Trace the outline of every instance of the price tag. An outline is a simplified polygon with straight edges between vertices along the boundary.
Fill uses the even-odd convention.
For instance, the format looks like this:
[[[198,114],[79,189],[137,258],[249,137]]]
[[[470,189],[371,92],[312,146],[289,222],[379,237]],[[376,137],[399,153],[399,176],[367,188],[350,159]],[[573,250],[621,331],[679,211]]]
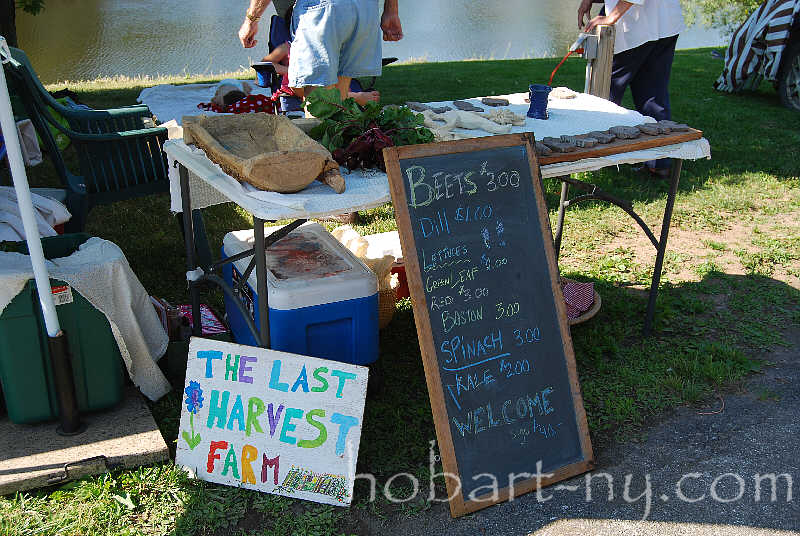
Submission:
[[[59,285],[51,287],[51,291],[53,298],[55,306],[67,304],[74,302],[71,288],[69,285]]]

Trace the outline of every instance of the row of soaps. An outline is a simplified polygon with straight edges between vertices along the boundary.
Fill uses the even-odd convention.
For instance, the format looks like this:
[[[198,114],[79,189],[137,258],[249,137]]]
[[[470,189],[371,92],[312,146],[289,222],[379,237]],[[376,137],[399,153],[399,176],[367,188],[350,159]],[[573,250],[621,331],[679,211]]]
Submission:
[[[616,139],[635,139],[643,135],[654,136],[667,133],[688,131],[689,127],[685,124],[681,124],[670,120],[662,120],[654,123],[645,123],[635,126],[618,126],[612,127],[605,131],[594,131],[579,135],[563,135],[559,138],[551,137],[545,137],[541,140],[536,142],[536,151],[539,156],[551,155],[553,152],[564,153],[576,151],[580,148],[590,148],[596,145],[612,143]]]

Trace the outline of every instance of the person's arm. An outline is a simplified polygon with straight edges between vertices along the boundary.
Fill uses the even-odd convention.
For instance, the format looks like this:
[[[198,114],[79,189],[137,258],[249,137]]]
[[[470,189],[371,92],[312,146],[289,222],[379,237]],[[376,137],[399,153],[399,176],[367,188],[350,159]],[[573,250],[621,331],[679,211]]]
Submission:
[[[587,18],[591,19],[591,8],[593,4],[598,3],[603,3],[603,0],[583,0],[579,6],[578,11],[578,27],[579,29],[583,28],[585,24],[584,20]]]
[[[249,8],[246,13],[244,21],[238,32],[238,36],[244,48],[253,48],[257,43],[256,36],[258,29],[258,22],[261,16],[269,4],[271,0],[250,0]]]
[[[398,4],[398,0],[385,0],[383,13],[381,19],[381,28],[383,32],[383,41],[398,41],[403,38],[403,34],[401,22],[399,17]]]
[[[611,12],[603,16],[597,16],[591,19],[584,29],[583,31],[587,33],[592,31],[597,25],[614,25],[630,8],[634,3],[623,0],[619,0],[619,1]]]
[[[277,74],[283,75],[288,73],[288,66],[281,64],[282,61],[287,58],[289,50],[288,43],[284,43],[272,49],[274,50],[262,58],[262,61],[271,62]]]

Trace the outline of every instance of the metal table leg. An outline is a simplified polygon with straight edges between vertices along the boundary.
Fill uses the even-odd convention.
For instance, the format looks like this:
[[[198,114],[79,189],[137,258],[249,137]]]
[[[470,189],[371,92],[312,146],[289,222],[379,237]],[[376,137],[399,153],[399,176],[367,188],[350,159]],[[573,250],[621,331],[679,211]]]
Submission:
[[[682,160],[677,159],[673,159],[670,175],[670,187],[662,223],[660,238],[658,242],[657,254],[650,291],[644,326],[644,335],[648,336],[652,329],[655,311],[655,306],[666,248],[669,229],[682,166]]]
[[[262,344],[264,348],[270,348],[270,343],[268,300],[268,291],[266,277],[266,248],[264,232],[265,221],[254,216],[254,251],[258,301],[259,323],[259,328]]]
[[[179,171],[182,202],[186,254],[187,278],[191,302],[193,319],[194,319],[192,332],[194,336],[202,336],[202,328],[199,290],[197,287],[197,281],[189,277],[189,272],[194,271],[197,267],[195,260],[195,233],[193,225],[188,170],[182,165],[177,163]]]
[[[594,185],[565,176],[558,177],[562,184],[557,223],[554,235],[554,246],[556,255],[558,259],[563,232],[564,214],[567,207],[584,201],[599,200],[610,203],[624,210],[641,228],[653,245],[657,253],[651,285],[643,332],[645,336],[649,335],[652,329],[655,311],[655,306],[666,249],[668,234],[682,167],[682,160],[673,159],[669,180],[670,186],[661,229],[660,239],[656,239],[655,235],[640,216],[634,211],[631,203],[606,193]],[[568,199],[569,184],[586,193]]]
[[[197,238],[191,207],[188,169],[176,161],[180,176],[186,257],[187,275],[193,318],[201,319],[199,284],[204,283],[211,283],[221,288],[230,298],[241,314],[258,344],[265,348],[270,348],[270,342],[266,255],[266,247],[289,234],[293,230],[305,223],[305,219],[296,220],[273,233],[267,239],[264,234],[265,220],[254,217],[254,248],[211,265],[207,267],[208,271],[194,272],[200,269],[197,265],[197,258],[195,246]],[[242,304],[234,289],[219,276],[218,271],[224,265],[252,255],[254,259],[242,279],[247,280],[254,265],[256,274],[259,324],[257,329],[249,313]],[[202,332],[201,322],[194,322],[193,336],[201,336]]]
[[[564,220],[569,188],[569,183],[565,181],[561,181],[561,194],[560,198],[556,229],[554,237],[554,246],[556,261],[559,258],[563,229]]]

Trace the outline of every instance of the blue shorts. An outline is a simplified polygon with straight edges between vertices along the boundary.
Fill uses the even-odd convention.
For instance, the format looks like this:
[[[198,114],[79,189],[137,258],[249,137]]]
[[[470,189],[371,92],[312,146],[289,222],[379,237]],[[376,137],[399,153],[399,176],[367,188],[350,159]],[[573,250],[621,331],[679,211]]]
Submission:
[[[349,77],[380,76],[382,48],[378,0],[297,0],[292,16],[292,29],[293,37],[289,67],[289,85],[293,87],[314,86],[330,86],[336,84],[339,76]]]

